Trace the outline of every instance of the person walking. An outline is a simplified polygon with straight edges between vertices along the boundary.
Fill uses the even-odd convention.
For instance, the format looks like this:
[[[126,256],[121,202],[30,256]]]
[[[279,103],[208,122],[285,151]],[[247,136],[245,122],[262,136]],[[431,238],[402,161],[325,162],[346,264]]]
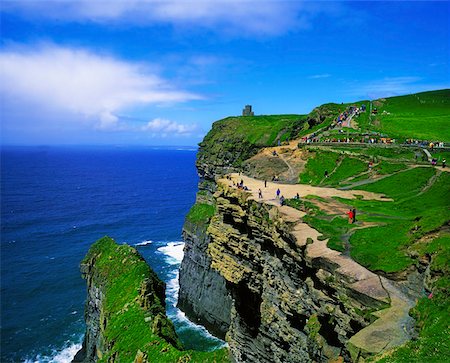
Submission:
[[[276,192],[276,198],[279,199],[280,195],[281,192],[279,188],[278,188]]]
[[[263,197],[261,189],[258,190],[258,195],[259,199],[262,199]]]

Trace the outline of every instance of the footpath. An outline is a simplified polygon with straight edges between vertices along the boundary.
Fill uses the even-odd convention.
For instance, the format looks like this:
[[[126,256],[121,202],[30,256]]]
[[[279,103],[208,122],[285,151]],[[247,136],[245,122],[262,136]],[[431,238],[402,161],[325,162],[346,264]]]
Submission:
[[[338,197],[350,199],[355,199],[357,195],[365,199],[389,201],[389,199],[380,194],[363,191],[340,190],[333,188],[325,188],[299,184],[294,185],[266,182],[256,179],[234,173],[225,178],[219,180],[218,183],[232,187],[242,182],[248,189],[251,199],[277,207],[282,218],[293,225],[292,234],[295,238],[298,245],[305,248],[305,259],[310,265],[332,273],[345,287],[355,299],[371,306],[382,306],[389,304],[388,308],[376,311],[374,314],[378,319],[371,324],[361,330],[349,339],[349,349],[355,362],[364,361],[364,356],[381,352],[400,345],[411,339],[409,332],[414,320],[408,314],[415,303],[410,297],[403,293],[396,283],[378,275],[370,271],[346,255],[327,247],[328,240],[319,240],[320,233],[301,220],[305,213],[289,206],[281,206],[279,201],[276,197],[276,191],[280,188],[280,194],[287,198],[292,198],[298,193],[301,198],[307,195],[314,195],[325,198]],[[262,192],[262,198],[259,197],[259,188]]]

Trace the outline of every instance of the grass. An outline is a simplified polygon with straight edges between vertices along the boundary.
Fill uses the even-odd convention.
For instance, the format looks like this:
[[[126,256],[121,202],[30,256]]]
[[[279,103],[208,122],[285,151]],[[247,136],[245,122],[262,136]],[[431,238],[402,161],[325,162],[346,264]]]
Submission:
[[[334,217],[330,220],[323,218],[325,217],[306,215],[303,219],[306,223],[321,233],[322,235],[321,239],[328,239],[327,245],[328,247],[341,252],[345,250],[345,246],[344,242],[341,237],[343,235],[348,232],[352,225],[348,223],[348,219],[338,216]]]
[[[350,237],[351,251],[351,256],[358,262],[372,270],[381,270],[389,273],[401,271],[414,263],[414,259],[408,254],[408,248],[417,240],[428,233],[441,227],[450,220],[450,211],[448,207],[448,195],[450,195],[450,177],[448,173],[442,173],[428,190],[421,194],[414,193],[427,181],[423,179],[419,182],[413,180],[409,186],[404,180],[411,180],[396,177],[402,174],[412,177],[411,170],[392,176],[392,181],[386,182],[387,178],[371,185],[373,190],[383,190],[388,194],[395,196],[396,200],[392,202],[353,200],[339,199],[344,203],[357,207],[359,219],[369,222],[378,222],[379,226],[358,230]],[[430,169],[427,176],[434,175],[434,169]]]
[[[448,343],[448,338],[450,334],[450,301],[448,297],[450,296],[450,266],[448,262],[450,259],[450,234],[445,233],[434,239],[430,243],[418,246],[419,255],[427,254],[431,255],[431,260],[430,269],[432,280],[430,287],[433,294],[432,298],[424,297],[419,300],[417,305],[412,309],[411,314],[416,320],[419,338],[411,341],[380,359],[375,358],[376,361],[381,363],[398,363],[421,362],[440,363],[448,360],[450,356],[450,346]]]
[[[213,205],[201,203],[195,203],[191,208],[186,217],[186,219],[193,223],[198,224],[202,224],[200,223],[206,224],[209,220],[215,213],[215,206]]]
[[[380,99],[373,102],[374,106],[378,108],[378,114],[365,121],[361,120],[360,125],[363,129],[367,129],[379,131],[395,138],[414,138],[422,140],[429,140],[450,141],[450,124],[449,120],[450,108],[450,89],[419,93],[410,95]]]
[[[243,162],[255,154],[262,147],[277,145],[278,140],[281,142],[295,137],[305,125],[305,116],[301,115],[264,115],[262,116],[251,116],[229,117],[215,122],[210,130],[201,143],[197,158],[197,163],[206,162],[213,165],[217,163],[221,165],[240,167]]]
[[[342,160],[341,164],[337,168],[329,177],[324,180],[323,185],[333,185],[337,186],[342,180],[349,178],[352,176],[357,175],[365,171],[367,171],[368,167],[367,163],[358,159],[345,156]]]
[[[347,151],[355,154],[373,159],[374,158],[378,159],[382,158],[393,159],[400,160],[398,159],[411,160],[409,161],[415,160],[415,154],[418,150],[422,153],[419,149],[407,147],[385,147],[377,145],[378,146],[372,145],[365,147],[337,147],[333,146],[332,150]]]
[[[306,184],[319,185],[324,176],[325,171],[331,172],[336,167],[340,155],[337,153],[317,150],[314,155],[315,156],[310,157],[307,162],[305,167],[305,171],[299,175],[299,183]]]
[[[382,193],[392,198],[397,199],[413,195],[417,193],[425,186],[428,181],[436,172],[434,168],[423,168],[414,168],[385,178],[377,182],[360,186],[353,188],[356,190],[363,190],[373,192]]]
[[[188,357],[190,362],[227,362],[228,352],[224,349],[213,352],[184,351],[175,333],[172,322],[165,316],[164,284],[151,269],[135,249],[127,245],[117,245],[110,237],[104,237],[92,245],[82,264],[90,266],[89,275],[92,284],[101,290],[104,297],[101,307],[100,316],[102,327],[103,346],[96,347],[103,352],[99,362],[119,361],[132,363],[139,349],[151,358],[158,357],[158,362],[177,362]],[[146,299],[139,295],[143,285],[148,285]]]
[[[390,163],[386,161],[381,161],[378,165],[374,167],[374,169],[378,175],[386,175],[390,174],[406,169],[407,167],[405,164],[401,163]]]

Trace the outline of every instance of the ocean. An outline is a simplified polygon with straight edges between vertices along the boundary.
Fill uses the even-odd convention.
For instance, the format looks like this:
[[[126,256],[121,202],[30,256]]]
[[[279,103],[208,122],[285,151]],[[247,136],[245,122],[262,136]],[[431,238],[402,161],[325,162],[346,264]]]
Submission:
[[[1,155],[1,362],[45,362],[62,363],[69,362],[81,345],[84,329],[84,305],[86,297],[86,283],[80,277],[79,264],[93,242],[106,234],[120,243],[126,243],[136,247],[163,281],[167,283],[167,310],[185,347],[189,349],[212,350],[222,346],[223,342],[211,336],[203,327],[193,324],[175,307],[178,294],[178,272],[183,253],[181,231],[185,216],[194,202],[198,180],[195,168],[196,150],[186,148],[172,149],[135,147],[2,147]]]

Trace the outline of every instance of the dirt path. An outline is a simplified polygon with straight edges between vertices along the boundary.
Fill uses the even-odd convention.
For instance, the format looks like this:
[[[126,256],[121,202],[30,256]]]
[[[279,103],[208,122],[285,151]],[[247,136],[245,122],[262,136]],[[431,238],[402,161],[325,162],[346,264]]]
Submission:
[[[419,195],[423,194],[431,188],[442,173],[442,171],[441,170],[437,170],[436,174],[435,174],[428,180],[426,184],[421,190],[418,194]]]
[[[301,198],[307,195],[314,195],[325,198],[338,197],[349,199],[356,199],[356,196],[361,196],[365,199],[368,199],[384,201],[392,201],[392,199],[386,197],[382,194],[364,191],[342,190],[329,187],[318,187],[302,184],[284,184],[273,182],[267,182],[267,187],[264,187],[264,181],[262,181],[235,173],[230,174],[231,180],[225,179],[219,180],[231,186],[233,181],[236,184],[243,180],[244,186],[248,187],[249,191],[255,199],[258,199],[258,190],[261,189],[263,196],[261,200],[265,202],[276,200],[276,192],[279,188],[282,195],[286,198],[293,198],[298,193]]]

